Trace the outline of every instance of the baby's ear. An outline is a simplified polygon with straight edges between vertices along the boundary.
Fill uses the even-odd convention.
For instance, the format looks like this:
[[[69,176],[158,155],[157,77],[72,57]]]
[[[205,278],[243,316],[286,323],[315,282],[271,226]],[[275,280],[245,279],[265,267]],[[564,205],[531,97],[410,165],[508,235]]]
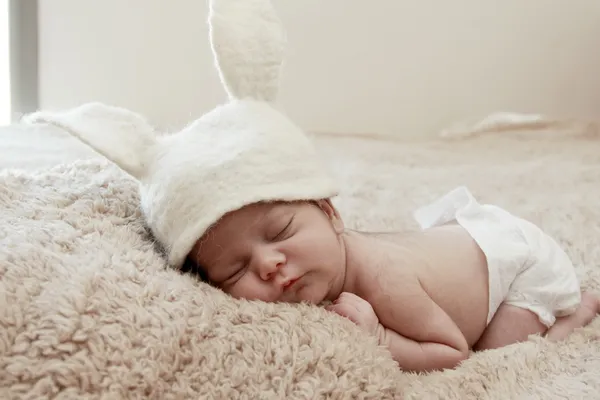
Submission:
[[[337,209],[332,203],[330,199],[323,199],[317,201],[317,205],[322,209],[331,221],[335,231],[339,234],[343,233],[345,228],[344,223]]]

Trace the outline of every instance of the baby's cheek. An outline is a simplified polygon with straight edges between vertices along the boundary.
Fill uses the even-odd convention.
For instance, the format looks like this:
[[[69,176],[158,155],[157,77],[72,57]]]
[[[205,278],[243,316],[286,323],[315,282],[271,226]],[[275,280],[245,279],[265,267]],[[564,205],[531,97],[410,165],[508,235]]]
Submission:
[[[250,300],[259,300],[269,302],[275,302],[277,299],[272,290],[265,286],[262,282],[254,280],[250,278],[247,279],[244,277],[237,282],[230,288],[228,293],[234,297]]]
[[[297,293],[298,301],[307,302],[313,304],[318,304],[325,300],[327,293],[327,288],[317,283],[311,285],[307,285],[301,288]]]

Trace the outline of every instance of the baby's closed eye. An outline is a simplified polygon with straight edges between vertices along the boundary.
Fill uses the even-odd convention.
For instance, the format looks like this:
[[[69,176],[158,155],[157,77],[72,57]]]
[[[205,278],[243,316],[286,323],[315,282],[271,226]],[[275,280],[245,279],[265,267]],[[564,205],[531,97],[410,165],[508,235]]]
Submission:
[[[292,224],[293,224],[294,216],[292,216],[283,227],[278,229],[275,235],[271,240],[275,241],[285,239],[291,230]]]
[[[234,284],[242,278],[247,270],[248,262],[246,261],[242,261],[231,268],[232,273],[230,273],[228,277],[221,282],[220,286],[230,286]]]

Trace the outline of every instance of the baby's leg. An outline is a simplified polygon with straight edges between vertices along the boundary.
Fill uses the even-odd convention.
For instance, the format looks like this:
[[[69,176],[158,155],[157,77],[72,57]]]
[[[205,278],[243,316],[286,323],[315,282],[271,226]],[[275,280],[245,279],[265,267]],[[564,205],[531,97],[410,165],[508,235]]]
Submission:
[[[544,333],[547,329],[545,325],[541,323],[537,315],[530,311],[519,307],[503,303],[500,306],[479,340],[473,347],[474,351],[493,349],[509,345],[517,342],[526,341],[531,334]]]
[[[549,329],[539,321],[537,315],[530,311],[522,308],[502,303],[492,320],[477,343],[472,347],[475,351],[498,348],[518,342],[525,341],[530,334],[546,333],[545,337],[552,341],[558,341],[565,338],[576,329],[588,325],[600,312],[600,296],[588,292],[584,292],[581,299],[581,303],[574,313],[568,316],[557,318],[555,324]]]
[[[600,298],[599,296],[589,292],[583,292],[581,303],[577,309],[573,314],[563,317],[557,318],[556,323],[547,331],[546,338],[552,341],[559,341],[565,338],[576,329],[588,325],[596,316],[600,311]]]

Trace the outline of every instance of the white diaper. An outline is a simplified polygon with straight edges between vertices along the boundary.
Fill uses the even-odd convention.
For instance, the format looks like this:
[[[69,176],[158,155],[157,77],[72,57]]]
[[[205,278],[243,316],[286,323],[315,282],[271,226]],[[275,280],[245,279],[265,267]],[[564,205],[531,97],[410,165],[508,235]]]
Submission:
[[[557,317],[573,313],[581,301],[580,285],[572,263],[567,255],[554,240],[543,232],[535,225],[493,205],[479,204],[466,187],[458,187],[434,202],[420,208],[415,213],[415,219],[423,230],[455,221],[468,231],[486,256],[489,270],[489,309],[487,322],[489,323],[500,305],[504,303],[532,311],[548,327],[553,325]]]

